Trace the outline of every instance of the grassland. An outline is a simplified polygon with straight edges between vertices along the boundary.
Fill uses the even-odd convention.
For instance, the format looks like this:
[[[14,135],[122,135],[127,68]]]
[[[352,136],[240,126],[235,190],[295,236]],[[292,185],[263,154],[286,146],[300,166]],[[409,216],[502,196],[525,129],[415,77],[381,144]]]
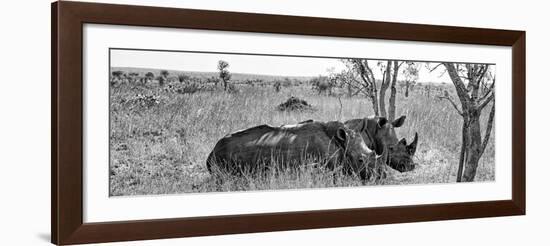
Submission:
[[[338,186],[355,186],[362,185],[358,179],[307,166],[297,170],[285,170],[260,177],[227,177],[217,181],[207,171],[205,161],[209,153],[220,138],[231,132],[261,124],[282,125],[312,119],[320,121],[343,120],[366,117],[373,114],[370,103],[366,98],[359,96],[352,97],[340,96],[342,109],[338,97],[319,94],[308,85],[284,87],[277,94],[272,86],[237,85],[238,92],[229,93],[219,89],[202,90],[191,94],[184,94],[168,90],[168,86],[160,87],[155,83],[144,85],[123,84],[110,87],[110,196],[123,195],[164,194],[174,193],[302,188],[318,188]],[[398,137],[406,137],[409,142],[416,131],[419,135],[419,143],[415,158],[418,168],[411,172],[401,173],[390,171],[388,178],[379,182],[372,182],[367,185],[382,185],[444,183],[455,181],[461,141],[461,118],[447,101],[423,95],[420,90],[414,90],[408,98],[399,92],[396,105],[398,115],[407,115],[404,126],[397,129]],[[494,133],[479,163],[476,181],[494,181]],[[314,106],[314,110],[295,112],[280,112],[276,107],[291,96],[299,97]],[[483,115],[482,122],[486,121],[487,115]]]

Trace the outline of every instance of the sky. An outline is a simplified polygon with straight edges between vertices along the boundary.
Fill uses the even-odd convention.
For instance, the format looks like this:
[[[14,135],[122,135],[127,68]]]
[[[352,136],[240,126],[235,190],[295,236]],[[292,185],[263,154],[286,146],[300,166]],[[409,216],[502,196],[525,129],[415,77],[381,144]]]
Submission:
[[[116,67],[136,67],[188,71],[213,72],[217,72],[217,64],[219,60],[227,61],[230,65],[228,71],[236,73],[244,73],[270,75],[293,76],[316,76],[322,74],[326,74],[328,68],[333,67],[342,69],[346,67],[337,59],[293,57],[283,56],[247,55],[223,54],[201,53],[177,52],[141,51],[131,50],[111,50],[111,66]]]
[[[330,70],[338,72],[346,68],[344,64],[339,58],[293,57],[287,56],[251,55],[208,53],[178,52],[170,51],[121,50],[120,50],[114,48],[111,52],[111,67],[128,67],[149,68],[184,71],[211,72],[217,72],[217,64],[220,59],[229,62],[229,71],[235,73],[241,73],[284,76],[309,76],[328,75]],[[439,82],[450,83],[450,80],[442,65],[435,71],[430,73],[426,66],[422,65],[419,72],[419,82]],[[382,74],[377,68],[373,66],[374,73],[376,78],[381,78]]]

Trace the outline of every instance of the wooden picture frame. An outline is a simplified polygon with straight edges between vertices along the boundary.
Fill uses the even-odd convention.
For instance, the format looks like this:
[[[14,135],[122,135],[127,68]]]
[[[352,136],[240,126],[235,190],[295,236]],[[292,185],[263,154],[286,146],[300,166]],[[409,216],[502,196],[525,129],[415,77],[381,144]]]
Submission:
[[[51,123],[52,127],[51,178],[51,241],[55,244],[71,244],[213,235],[352,226],[427,221],[517,215],[524,215],[526,206],[525,185],[525,32],[504,30],[350,20],[212,11],[136,6],[70,2],[63,1],[53,3],[51,8],[52,22],[52,34]],[[82,66],[83,50],[83,23],[106,24],[251,32],[379,39],[507,46],[512,48],[512,153],[512,199],[491,201],[384,207],[379,207],[238,215],[98,223],[83,223],[83,70]]]

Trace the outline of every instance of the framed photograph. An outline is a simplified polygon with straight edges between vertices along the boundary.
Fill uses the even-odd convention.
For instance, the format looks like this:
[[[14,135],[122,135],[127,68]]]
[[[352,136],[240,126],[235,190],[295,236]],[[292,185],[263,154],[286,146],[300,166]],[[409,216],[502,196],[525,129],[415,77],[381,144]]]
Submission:
[[[518,31],[274,15],[61,1],[52,4],[52,243],[73,244],[381,224],[516,215],[525,215],[525,31]]]

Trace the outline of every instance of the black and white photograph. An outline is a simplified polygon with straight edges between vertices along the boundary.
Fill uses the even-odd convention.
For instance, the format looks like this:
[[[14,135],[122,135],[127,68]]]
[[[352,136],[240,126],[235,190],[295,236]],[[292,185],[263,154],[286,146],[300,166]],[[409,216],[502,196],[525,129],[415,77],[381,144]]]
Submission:
[[[491,182],[495,180],[495,107],[496,65],[455,61],[424,61],[375,58],[323,57],[259,54],[223,53],[192,51],[110,48],[109,53],[109,118],[109,195],[115,196],[321,188],[365,186],[431,184],[466,182]]]
[[[547,243],[546,230],[550,216],[548,192],[550,167],[547,160],[550,115],[546,112],[549,99],[548,60],[550,38],[548,9],[543,1],[510,2],[465,0],[447,5],[439,1],[318,1],[90,0],[10,1],[2,16],[3,38],[2,137],[2,227],[7,229],[0,239],[1,245],[214,245],[218,246],[349,245],[520,245],[530,241]]]

